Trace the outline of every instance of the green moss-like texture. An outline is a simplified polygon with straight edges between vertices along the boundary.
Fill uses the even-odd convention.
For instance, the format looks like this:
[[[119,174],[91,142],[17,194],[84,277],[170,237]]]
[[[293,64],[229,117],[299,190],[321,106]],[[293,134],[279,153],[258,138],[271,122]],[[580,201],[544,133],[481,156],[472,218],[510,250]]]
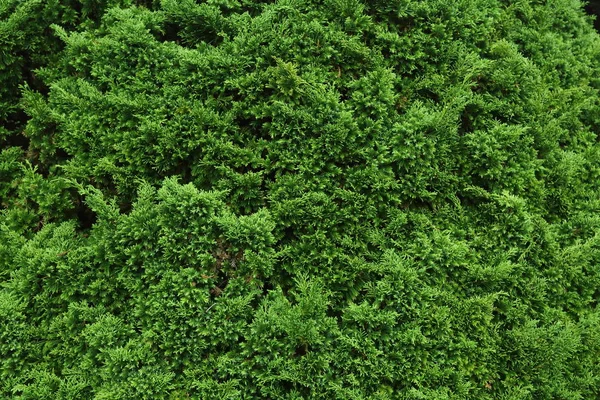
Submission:
[[[85,0],[2,0],[0,10],[0,397],[15,399],[566,399],[600,399],[600,39],[578,0],[517,1],[485,0],[329,0],[325,1],[177,0],[147,1]]]

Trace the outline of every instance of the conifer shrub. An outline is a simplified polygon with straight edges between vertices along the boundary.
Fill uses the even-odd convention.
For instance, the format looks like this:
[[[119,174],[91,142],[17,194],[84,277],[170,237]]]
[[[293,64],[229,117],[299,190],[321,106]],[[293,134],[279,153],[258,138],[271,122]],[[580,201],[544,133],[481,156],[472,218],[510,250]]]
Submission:
[[[600,309],[600,39],[579,1],[427,0],[337,0],[79,1],[5,0],[0,7],[0,397],[19,399],[593,399],[600,398]]]

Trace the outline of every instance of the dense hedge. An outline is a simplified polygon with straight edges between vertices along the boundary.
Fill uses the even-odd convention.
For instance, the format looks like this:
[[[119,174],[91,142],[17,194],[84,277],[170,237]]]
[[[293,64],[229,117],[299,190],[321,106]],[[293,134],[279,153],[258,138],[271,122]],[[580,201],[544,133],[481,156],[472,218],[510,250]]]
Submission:
[[[325,1],[175,0],[3,0],[0,11],[0,397],[19,399],[281,399],[600,399],[600,39],[578,0],[513,1],[489,0],[329,0]]]

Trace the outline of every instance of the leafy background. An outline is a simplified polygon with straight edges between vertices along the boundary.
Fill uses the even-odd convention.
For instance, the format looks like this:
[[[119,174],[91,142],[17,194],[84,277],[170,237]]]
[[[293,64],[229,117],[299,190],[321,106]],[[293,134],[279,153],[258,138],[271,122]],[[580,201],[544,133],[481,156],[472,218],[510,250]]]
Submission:
[[[293,0],[129,1],[2,0],[0,12],[0,396],[17,399],[244,399],[592,399],[600,397],[600,106],[600,40],[579,0],[513,1],[488,0],[428,1]]]

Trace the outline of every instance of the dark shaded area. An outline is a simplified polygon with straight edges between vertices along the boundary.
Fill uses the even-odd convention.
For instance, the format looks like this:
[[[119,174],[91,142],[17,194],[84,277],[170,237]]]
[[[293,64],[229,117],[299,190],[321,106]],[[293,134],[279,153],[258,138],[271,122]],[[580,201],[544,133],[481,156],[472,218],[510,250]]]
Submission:
[[[590,15],[595,16],[594,26],[596,30],[600,32],[600,17],[599,19],[600,12],[600,0],[596,1],[591,1],[584,7],[586,12]]]
[[[14,146],[19,147],[26,151],[29,147],[29,139],[22,134],[14,134],[0,140],[0,148],[6,148]],[[13,123],[13,121],[6,121],[8,122],[5,127],[8,132],[18,130],[16,129],[21,127]]]
[[[80,224],[80,229],[83,231],[89,230],[94,224],[97,220],[97,216],[95,212],[84,202],[82,197],[80,197],[76,208],[77,218]]]

